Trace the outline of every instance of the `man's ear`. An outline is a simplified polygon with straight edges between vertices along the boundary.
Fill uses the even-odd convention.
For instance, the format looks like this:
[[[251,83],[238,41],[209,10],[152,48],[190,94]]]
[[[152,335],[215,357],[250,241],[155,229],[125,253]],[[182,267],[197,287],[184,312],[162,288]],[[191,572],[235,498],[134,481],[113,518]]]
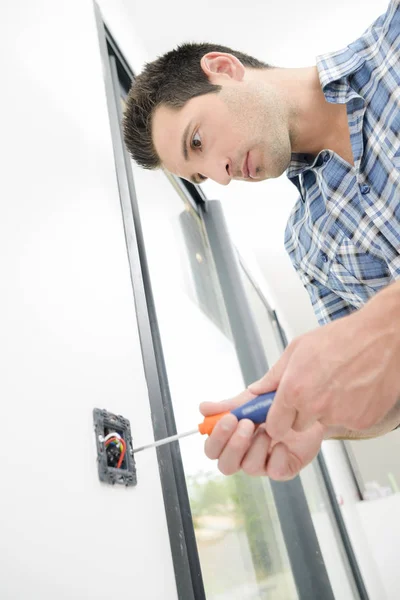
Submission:
[[[245,72],[245,68],[241,61],[232,55],[227,53],[217,52],[210,52],[203,56],[200,62],[202,70],[207,76],[211,83],[217,84],[225,78],[234,79],[232,80],[240,81],[244,78]]]

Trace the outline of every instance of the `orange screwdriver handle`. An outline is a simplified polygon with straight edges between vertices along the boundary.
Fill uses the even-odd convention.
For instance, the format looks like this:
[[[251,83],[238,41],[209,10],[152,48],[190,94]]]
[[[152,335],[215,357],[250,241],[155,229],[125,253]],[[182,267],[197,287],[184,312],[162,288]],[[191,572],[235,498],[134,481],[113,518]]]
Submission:
[[[211,434],[216,424],[224,415],[229,414],[229,411],[225,411],[227,412],[220,413],[210,416],[204,418],[203,422],[198,425],[199,432],[203,435],[207,434],[207,436]]]

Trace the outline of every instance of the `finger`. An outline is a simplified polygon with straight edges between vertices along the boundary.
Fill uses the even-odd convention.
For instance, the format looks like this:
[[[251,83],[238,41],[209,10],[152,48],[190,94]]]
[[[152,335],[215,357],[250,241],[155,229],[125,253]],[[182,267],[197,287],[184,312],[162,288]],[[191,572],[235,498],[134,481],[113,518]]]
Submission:
[[[297,417],[297,410],[293,404],[290,394],[291,392],[290,387],[285,381],[284,376],[281,381],[273,402],[267,416],[266,425],[266,430],[269,436],[275,440],[281,440],[289,431],[292,427]]]
[[[277,443],[272,450],[269,458],[267,464],[266,474],[272,479],[278,481],[286,481],[292,479],[299,471],[301,467],[301,463],[297,457],[289,452],[288,447],[282,443]]]
[[[251,443],[255,429],[254,423],[247,419],[243,419],[239,423],[235,432],[234,432],[225,446],[219,458],[218,465],[219,470],[225,475],[230,475],[240,470],[243,459]]]
[[[291,344],[285,351],[278,360],[262,378],[248,386],[248,390],[253,394],[257,395],[277,390],[279,384],[287,366],[289,360],[293,351],[293,348]]]
[[[212,433],[206,440],[205,445],[205,453],[207,457],[213,460],[218,458],[235,430],[237,429],[238,421],[234,415],[229,414],[225,416],[216,424]]]
[[[230,399],[219,402],[204,402],[200,404],[200,412],[205,416],[209,416],[223,412],[229,411],[237,407],[254,398],[256,394],[251,393],[250,391],[246,389],[236,396]]]
[[[263,426],[261,426],[253,438],[253,440],[241,464],[242,470],[247,474],[253,476],[261,476],[266,475],[266,463],[271,444],[271,439],[267,434]]]

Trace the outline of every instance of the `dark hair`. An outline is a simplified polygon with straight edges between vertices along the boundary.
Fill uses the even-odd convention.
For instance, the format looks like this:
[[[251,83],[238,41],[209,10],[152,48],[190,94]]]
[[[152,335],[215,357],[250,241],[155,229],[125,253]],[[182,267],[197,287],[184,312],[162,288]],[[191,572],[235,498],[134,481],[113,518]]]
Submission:
[[[221,45],[206,43],[186,43],[158,58],[154,61],[146,64],[142,73],[134,80],[127,98],[123,121],[123,127],[125,143],[133,159],[141,166],[148,169],[155,169],[161,167],[161,161],[155,149],[152,139],[152,119],[155,109],[162,104],[177,109],[182,108],[189,99],[209,93],[220,92],[221,86],[211,84],[201,67],[200,61],[205,54],[215,51],[231,54],[241,61],[244,66],[260,69],[270,66],[246,54]]]

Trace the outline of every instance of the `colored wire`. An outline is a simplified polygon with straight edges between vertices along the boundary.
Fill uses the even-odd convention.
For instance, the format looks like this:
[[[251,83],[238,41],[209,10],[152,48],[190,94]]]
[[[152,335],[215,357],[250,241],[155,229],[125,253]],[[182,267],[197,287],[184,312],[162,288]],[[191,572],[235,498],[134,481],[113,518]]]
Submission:
[[[120,468],[122,464],[125,457],[126,451],[126,445],[125,441],[121,438],[111,437],[104,442],[106,447],[114,442],[118,447],[120,451],[120,456],[117,464],[117,468]]]
[[[117,468],[120,468],[122,464],[125,457],[126,451],[126,444],[122,437],[120,441],[123,446],[123,450],[119,459],[117,466]]]
[[[105,446],[108,447],[109,445],[113,445],[117,446],[120,451],[121,452],[123,448],[121,442],[121,440],[114,437],[113,437],[104,442]]]
[[[102,441],[106,441],[113,437],[115,437],[119,439],[121,439],[121,435],[116,432],[111,432],[104,438],[102,438]]]

